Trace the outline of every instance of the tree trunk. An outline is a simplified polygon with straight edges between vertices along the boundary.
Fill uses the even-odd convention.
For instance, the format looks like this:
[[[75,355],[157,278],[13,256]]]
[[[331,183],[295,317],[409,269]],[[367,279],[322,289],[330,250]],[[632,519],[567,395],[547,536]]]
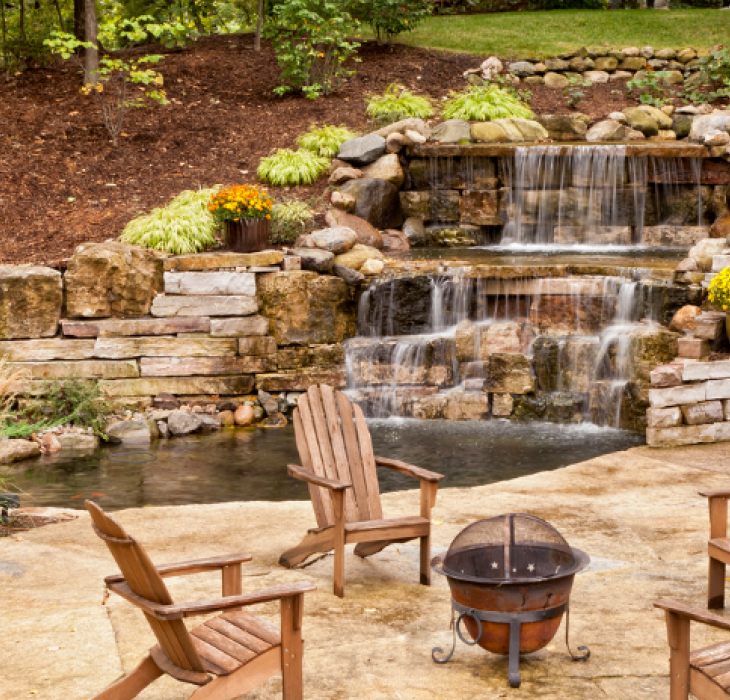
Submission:
[[[58,0],[54,0],[55,7],[57,12],[59,22],[60,30],[65,33],[65,28],[59,2]]]
[[[90,42],[94,47],[86,49],[85,62],[86,83],[96,85],[98,79],[99,57],[97,43],[98,28],[96,11],[95,0],[85,0],[85,27],[86,41]]]
[[[265,9],[264,0],[258,0],[257,7],[257,20],[254,43],[254,50],[258,52],[261,48],[261,38],[263,23],[263,17]]]
[[[74,0],[74,24],[73,29],[75,38],[80,41],[85,41],[86,34],[85,27],[85,0]]]
[[[25,0],[20,0],[19,9],[20,9],[19,16],[19,31],[21,39],[25,41],[26,40],[25,19]]]

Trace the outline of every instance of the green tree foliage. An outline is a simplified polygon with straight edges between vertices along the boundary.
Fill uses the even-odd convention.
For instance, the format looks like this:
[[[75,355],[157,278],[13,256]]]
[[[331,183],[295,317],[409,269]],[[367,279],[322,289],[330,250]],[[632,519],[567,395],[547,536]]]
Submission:
[[[415,29],[422,20],[431,14],[432,8],[432,0],[350,0],[350,8],[353,16],[362,22],[370,25],[375,33],[379,43],[386,41],[390,43],[396,35]]]

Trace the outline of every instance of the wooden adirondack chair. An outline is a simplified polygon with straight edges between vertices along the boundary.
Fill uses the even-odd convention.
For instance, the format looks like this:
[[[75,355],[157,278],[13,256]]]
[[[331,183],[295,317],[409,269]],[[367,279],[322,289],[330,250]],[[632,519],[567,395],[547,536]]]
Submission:
[[[700,496],[708,497],[710,521],[710,538],[708,542],[709,569],[708,576],[708,608],[724,608],[726,564],[730,564],[730,540],[727,536],[728,518],[728,498],[730,498],[730,490],[700,492]]]
[[[122,574],[105,578],[106,587],[142,610],[158,641],[135,670],[94,697],[94,700],[127,700],[135,697],[147,686],[162,675],[167,674],[181,681],[201,686],[190,696],[190,700],[229,700],[245,694],[279,671],[283,677],[283,696],[285,700],[302,700],[302,648],[301,627],[304,592],[315,590],[314,585],[302,583],[278,586],[249,594],[241,594],[241,563],[252,560],[250,555],[242,554],[155,567],[141,545],[95,503],[86,501],[96,534],[106,543]],[[175,604],[162,578],[221,569],[223,598]],[[281,628],[242,610],[242,607],[274,600],[281,600]],[[217,611],[226,611],[189,631],[182,619],[194,615],[204,615]]]
[[[698,700],[720,700],[730,698],[730,641],[717,644],[690,652],[690,622],[694,621],[722,629],[730,632],[730,618],[726,617],[670,599],[659,600],[653,605],[665,611],[670,653],[670,700],[687,700],[690,693]]]
[[[300,399],[293,415],[297,446],[302,465],[288,465],[289,474],[308,483],[318,527],[309,531],[300,544],[280,555],[280,564],[289,567],[298,565],[311,555],[334,550],[334,594],[344,596],[344,549],[346,544],[358,543],[355,553],[363,558],[376,553],[390,544],[420,538],[420,583],[430,586],[430,556],[431,510],[434,506],[439,482],[444,476],[398,461],[374,456],[371,438],[362,410],[343,393],[325,385],[312,387]],[[420,515],[393,519],[383,519],[376,467],[384,467],[416,478],[421,482]]]

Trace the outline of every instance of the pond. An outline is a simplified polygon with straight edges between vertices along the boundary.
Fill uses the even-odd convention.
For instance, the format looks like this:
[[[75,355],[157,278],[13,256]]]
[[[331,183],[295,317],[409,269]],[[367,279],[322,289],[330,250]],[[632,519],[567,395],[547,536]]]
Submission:
[[[131,463],[146,457],[121,446],[105,448],[88,454],[61,453],[22,463],[12,472],[15,483],[22,490],[21,505],[83,508],[83,498],[95,498],[108,509],[237,501],[272,501],[308,499],[307,486],[287,475],[286,463],[299,463],[292,426],[281,429],[228,429],[215,434],[156,441],[150,448],[149,462]],[[553,424],[517,424],[504,420],[471,422],[423,421],[403,419],[369,420],[376,453],[446,474],[443,487],[464,487],[486,484],[557,468],[644,443],[644,435],[593,426],[561,426]],[[382,469],[379,474],[382,491],[417,488],[417,481]]]

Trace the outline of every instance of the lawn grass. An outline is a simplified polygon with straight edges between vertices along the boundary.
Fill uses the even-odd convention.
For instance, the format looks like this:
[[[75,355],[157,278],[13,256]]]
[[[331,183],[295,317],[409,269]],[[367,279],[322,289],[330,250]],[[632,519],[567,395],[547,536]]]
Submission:
[[[397,42],[427,48],[433,48],[484,55],[493,54],[506,58],[527,57],[543,57],[588,45],[604,45],[617,48],[651,45],[655,48],[711,48],[714,44],[727,43],[730,35],[730,11],[711,9],[683,9],[666,11],[644,10],[565,10],[466,15],[435,16],[427,19],[415,30],[397,37]]]

